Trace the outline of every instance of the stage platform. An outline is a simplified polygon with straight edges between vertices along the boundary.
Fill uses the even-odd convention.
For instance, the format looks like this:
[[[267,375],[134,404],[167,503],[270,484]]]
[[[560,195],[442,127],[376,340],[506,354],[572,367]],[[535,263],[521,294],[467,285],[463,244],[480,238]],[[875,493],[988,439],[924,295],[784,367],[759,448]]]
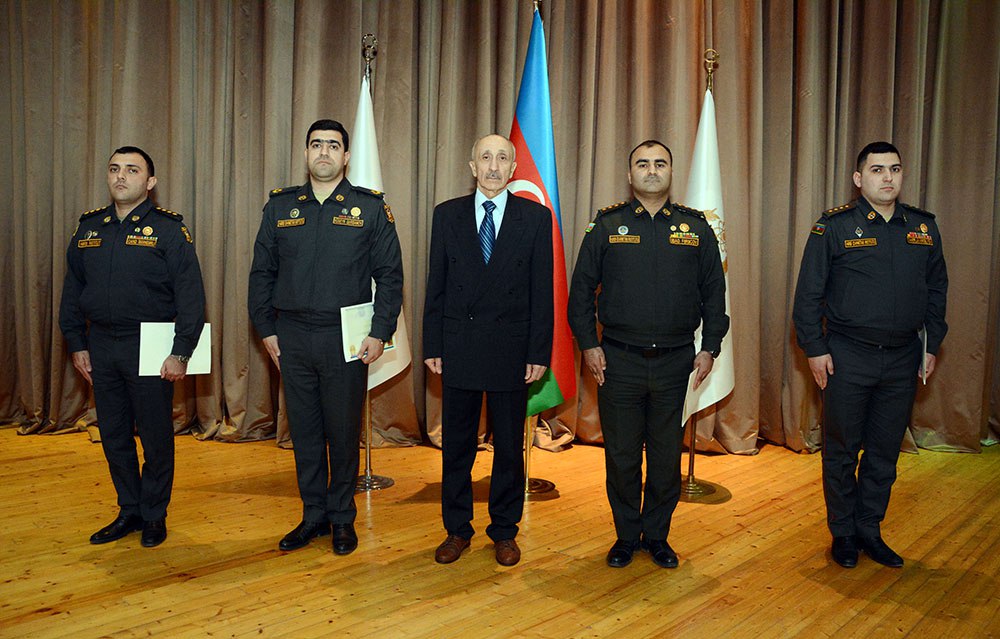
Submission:
[[[603,557],[615,539],[604,489],[603,450],[582,445],[557,454],[534,450],[531,475],[555,481],[557,493],[527,504],[519,540],[524,559],[515,568],[498,567],[485,531],[490,452],[481,452],[475,468],[477,536],[458,563],[435,565],[433,551],[444,536],[440,521],[440,451],[430,447],[373,450],[375,472],[395,478],[395,487],[358,497],[359,550],[345,558],[332,555],[329,536],[291,554],[277,550],[277,541],[301,519],[292,454],[268,442],[234,445],[177,438],[177,468],[166,543],[155,549],[141,548],[138,533],[101,547],[88,544],[88,536],[115,516],[114,493],[99,444],[90,444],[85,434],[20,437],[10,428],[0,434],[0,637],[281,637],[462,638],[669,637],[673,638],[860,637],[970,638],[1000,636],[1000,447],[986,448],[982,454],[904,453],[883,536],[907,560],[904,569],[882,568],[863,556],[857,568],[847,571],[830,562],[820,479],[820,458],[766,445],[757,456],[698,456],[696,474],[728,490],[714,503],[680,503],[669,539],[682,561],[676,571],[657,568],[643,552],[625,569],[606,568]]]

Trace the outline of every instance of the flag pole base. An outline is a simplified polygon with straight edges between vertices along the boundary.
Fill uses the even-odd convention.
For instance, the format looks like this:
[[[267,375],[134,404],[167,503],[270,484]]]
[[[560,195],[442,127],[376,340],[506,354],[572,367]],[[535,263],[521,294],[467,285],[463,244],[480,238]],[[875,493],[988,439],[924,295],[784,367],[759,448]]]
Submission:
[[[394,485],[394,479],[385,476],[375,475],[360,475],[357,480],[355,491],[357,493],[378,490],[382,490],[390,487]]]
[[[681,491],[682,495],[700,496],[705,495],[710,495],[716,492],[716,488],[708,483],[698,482],[693,475],[688,475],[686,479],[682,484]]]
[[[529,495],[532,494],[541,494],[550,492],[555,489],[555,484],[549,480],[536,478],[528,478],[525,492]]]

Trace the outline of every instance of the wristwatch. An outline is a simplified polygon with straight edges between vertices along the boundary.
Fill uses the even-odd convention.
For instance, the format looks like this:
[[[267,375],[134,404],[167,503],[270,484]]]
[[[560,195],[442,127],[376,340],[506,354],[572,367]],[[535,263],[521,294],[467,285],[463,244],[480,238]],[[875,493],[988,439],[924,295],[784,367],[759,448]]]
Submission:
[[[186,364],[190,360],[190,356],[187,356],[175,354],[172,354],[169,356],[175,359],[182,364]]]
[[[713,359],[717,359],[720,354],[721,354],[721,350],[715,350],[711,351],[705,351],[710,354]]]

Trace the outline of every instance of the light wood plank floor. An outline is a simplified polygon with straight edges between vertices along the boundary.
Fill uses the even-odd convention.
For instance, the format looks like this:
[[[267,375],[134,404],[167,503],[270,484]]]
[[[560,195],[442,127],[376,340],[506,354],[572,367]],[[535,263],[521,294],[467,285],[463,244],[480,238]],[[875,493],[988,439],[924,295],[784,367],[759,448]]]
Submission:
[[[626,569],[607,569],[603,558],[614,537],[604,490],[603,450],[582,445],[558,454],[535,450],[531,474],[557,482],[557,498],[528,502],[519,539],[524,560],[513,568],[498,567],[483,530],[488,522],[485,499],[491,454],[482,452],[475,468],[477,537],[461,561],[445,567],[433,563],[433,549],[444,538],[439,519],[440,452],[430,447],[374,450],[375,471],[395,478],[394,488],[358,497],[360,549],[346,558],[332,555],[328,536],[293,554],[277,551],[277,542],[301,517],[291,453],[270,443],[219,444],[178,437],[176,483],[164,545],[143,550],[137,534],[104,546],[90,546],[88,536],[115,515],[114,494],[100,448],[82,435],[18,437],[12,429],[0,431],[0,636],[5,637],[517,637],[548,638],[577,637],[988,637],[1000,635],[1000,446],[975,455],[922,452],[903,456],[884,535],[908,562],[902,570],[883,568],[863,557],[856,570],[844,570],[830,563],[820,484],[820,459],[769,445],[756,457],[698,456],[697,476],[722,484],[733,496],[722,504],[680,504],[669,539],[682,559],[679,570],[660,570],[642,553]]]

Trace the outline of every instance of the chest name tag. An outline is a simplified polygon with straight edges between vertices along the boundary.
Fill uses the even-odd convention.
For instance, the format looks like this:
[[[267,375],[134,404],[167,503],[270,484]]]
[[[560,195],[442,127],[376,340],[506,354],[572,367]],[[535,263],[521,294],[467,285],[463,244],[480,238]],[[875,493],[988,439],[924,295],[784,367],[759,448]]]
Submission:
[[[91,238],[89,239],[80,239],[77,243],[77,247],[81,249],[101,247],[102,238]]]
[[[614,244],[639,244],[641,239],[639,235],[609,235],[609,243]]]
[[[357,218],[344,216],[338,216],[333,218],[333,224],[354,227],[363,227],[365,220]]]
[[[149,247],[151,248],[156,246],[158,237],[146,237],[130,235],[126,237],[126,245]]]
[[[695,233],[672,233],[669,237],[669,243],[673,245],[697,247],[700,245],[700,239]]]
[[[933,238],[929,234],[923,233],[911,232],[907,234],[906,242],[910,244],[930,246],[933,246]]]
[[[858,239],[850,239],[844,240],[844,248],[847,249],[875,246],[877,245],[877,238],[862,238]]]
[[[277,227],[279,228],[300,226],[305,224],[306,221],[305,218],[298,218],[296,219],[281,219],[277,220]]]

